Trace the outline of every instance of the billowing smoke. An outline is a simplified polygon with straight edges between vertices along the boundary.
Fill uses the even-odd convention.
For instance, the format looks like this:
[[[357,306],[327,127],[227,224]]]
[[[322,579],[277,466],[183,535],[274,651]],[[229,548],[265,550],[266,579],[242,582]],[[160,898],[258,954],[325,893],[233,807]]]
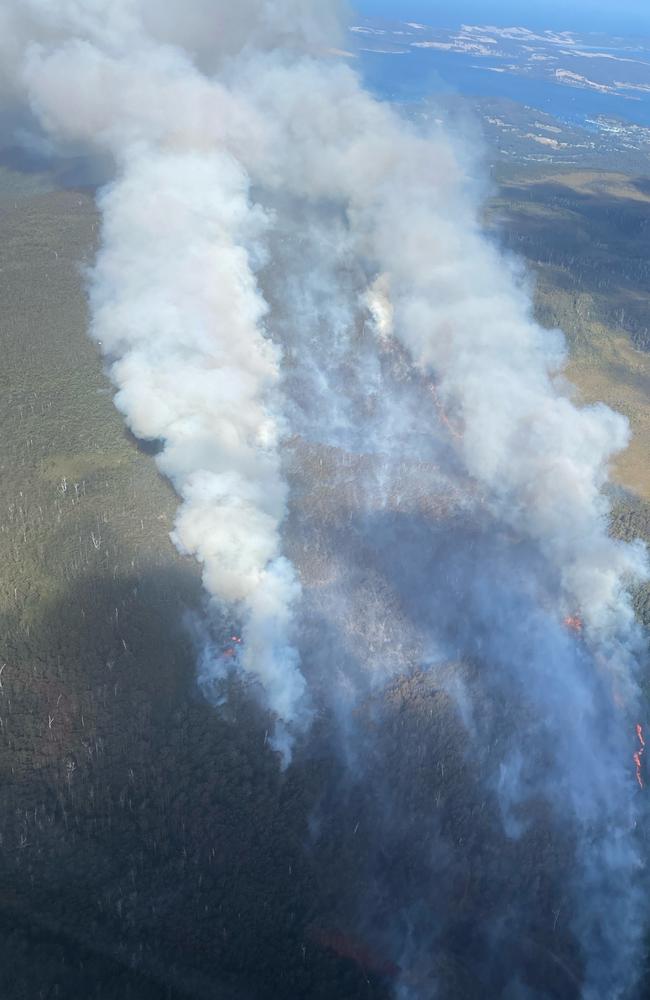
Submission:
[[[549,952],[550,931],[534,927],[553,963],[564,969],[578,941],[582,996],[619,997],[634,982],[643,932],[640,852],[635,840],[639,793],[631,761],[640,699],[636,677],[642,646],[628,591],[647,574],[644,547],[612,540],[604,488],[610,460],[628,441],[627,421],[603,406],[577,408],[563,379],[564,338],[535,324],[525,278],[484,238],[451,141],[438,131],[424,134],[364,91],[354,71],[340,61],[336,5],[302,0],[166,3],[25,0],[4,5],[2,44],[13,96],[26,94],[33,114],[54,143],[94,149],[112,158],[115,178],[99,195],[104,237],[91,280],[92,331],[105,353],[120,409],[135,435],[164,443],[157,462],[181,498],[172,541],[201,562],[212,612],[241,620],[243,641],[228,661],[217,647],[205,652],[203,672],[217,682],[234,665],[254,681],[276,719],[275,744],[288,762],[293,742],[319,711],[336,719],[346,762],[383,803],[375,840],[414,853],[421,868],[392,882],[369,860],[376,899],[391,898],[390,915],[370,932],[395,959],[400,996],[433,997],[440,965],[426,956],[452,946],[442,900],[454,900],[454,844],[434,808],[417,822],[438,847],[421,851],[407,817],[419,811],[405,794],[415,779],[388,790],[382,761],[395,698],[420,674],[436,685],[426,740],[446,721],[473,741],[468,829],[533,851],[533,824],[565,846],[546,894],[557,903],[560,886],[570,902],[549,909],[553,935],[561,916],[566,953]],[[473,946],[477,956],[511,945],[518,911],[510,904],[488,918]],[[524,960],[498,988],[525,996]],[[540,890],[523,881],[521,906],[537,906]],[[431,749],[443,765],[448,740]]]

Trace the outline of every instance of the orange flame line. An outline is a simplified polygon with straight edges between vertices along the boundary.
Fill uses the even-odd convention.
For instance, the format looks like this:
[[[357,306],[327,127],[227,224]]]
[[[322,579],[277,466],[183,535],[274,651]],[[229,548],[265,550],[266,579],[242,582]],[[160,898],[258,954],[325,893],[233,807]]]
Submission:
[[[641,724],[636,724],[636,734],[640,745],[638,750],[633,755],[633,761],[635,765],[635,770],[636,778],[641,788],[644,788],[644,783],[642,773],[642,758],[645,751],[645,742],[643,730]]]
[[[452,424],[438,396],[435,386],[430,385],[430,391],[441,420],[452,436],[457,439],[462,439],[462,433],[456,428]]]
[[[577,633],[582,632],[584,624],[581,618],[578,614],[568,616],[564,620],[564,625],[569,629]]]

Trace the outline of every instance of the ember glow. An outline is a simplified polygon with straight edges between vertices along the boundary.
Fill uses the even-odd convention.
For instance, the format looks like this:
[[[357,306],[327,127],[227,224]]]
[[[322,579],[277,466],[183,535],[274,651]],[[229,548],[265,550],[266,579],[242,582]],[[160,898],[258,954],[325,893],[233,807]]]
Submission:
[[[315,928],[311,930],[310,935],[315,942],[328,949],[337,955],[354,963],[365,973],[371,973],[391,979],[395,978],[401,973],[398,965],[376,953],[363,942],[355,937],[347,935],[337,929],[327,930]]]
[[[232,659],[236,656],[238,651],[237,647],[241,645],[242,641],[241,637],[237,635],[232,635],[228,644],[223,651],[222,656],[227,659]]]
[[[578,634],[582,632],[584,626],[582,618],[576,614],[575,615],[569,616],[564,619],[564,626]]]

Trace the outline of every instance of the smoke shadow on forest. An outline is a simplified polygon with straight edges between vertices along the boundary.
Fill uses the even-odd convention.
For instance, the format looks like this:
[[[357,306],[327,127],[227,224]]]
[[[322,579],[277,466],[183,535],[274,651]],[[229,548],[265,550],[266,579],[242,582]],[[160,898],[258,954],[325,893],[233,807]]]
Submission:
[[[194,566],[180,564],[122,575],[94,574],[78,580],[63,598],[42,606],[27,634],[23,618],[5,614],[2,624],[8,668],[2,673],[0,753],[4,917],[18,916],[27,968],[44,956],[43,971],[70,991],[81,981],[79,963],[107,980],[89,995],[114,1000],[116,976],[123,996],[178,997],[230,996],[342,998],[426,995],[434,982],[444,995],[472,998],[479,990],[506,997],[521,986],[558,998],[579,997],[580,962],[567,918],[564,887],[572,857],[571,832],[559,828],[541,799],[528,804],[517,836],[506,834],[497,787],[487,781],[515,727],[516,700],[502,686],[484,683],[482,651],[457,622],[449,636],[463,655],[433,663],[417,662],[374,688],[360,689],[347,737],[333,707],[324,703],[312,733],[297,747],[294,763],[284,774],[266,740],[270,717],[244,688],[233,682],[225,709],[210,706],[197,690],[195,652],[182,622],[184,609],[201,607],[200,583]],[[353,571],[373,569],[393,586],[412,629],[441,611],[442,594],[458,605],[481,544],[489,547],[489,532],[449,530],[451,524],[392,514],[351,518],[339,531]],[[324,603],[306,593],[310,627],[323,641],[305,668],[364,674],[363,651],[335,627]],[[480,717],[463,714],[464,689],[483,694]],[[450,568],[456,551],[458,577],[435,573],[444,556]],[[354,767],[341,748],[346,738],[355,741]]]
[[[525,696],[526,681],[495,662],[494,632],[507,641],[528,622],[536,604],[520,585],[517,569],[529,568],[536,555],[515,538],[498,533],[486,517],[482,523],[458,514],[436,520],[393,511],[349,516],[340,526],[333,519],[312,525],[311,544],[327,555],[332,572],[320,565],[314,587],[304,578],[303,662],[312,688],[319,689],[331,715],[313,739],[312,750],[329,746],[330,760],[321,780],[321,794],[310,822],[317,871],[336,872],[341,891],[332,900],[329,925],[344,929],[346,942],[362,941],[372,954],[386,956],[406,996],[420,998],[436,982],[443,996],[471,997],[484,988],[491,996],[520,996],[525,989],[550,997],[580,996],[581,960],[569,920],[575,831],[553,814],[542,785],[504,816],[503,784],[508,782],[505,763],[529,739],[535,779],[544,767],[544,742]],[[394,676],[382,674],[383,659],[368,631],[378,626],[395,655]],[[295,511],[296,555],[308,542]],[[347,629],[336,628],[351,608],[354,613]],[[342,575],[337,553],[345,552],[346,575]],[[427,649],[426,635],[436,636],[435,646]],[[392,635],[391,616],[403,636]],[[558,644],[568,643],[558,625]]]
[[[124,576],[94,575],[79,579],[63,599],[43,605],[27,633],[23,621],[5,613],[2,625],[8,666],[2,675],[0,753],[3,917],[16,923],[16,933],[6,943],[6,958],[20,936],[24,973],[41,968],[38,987],[53,997],[56,983],[66,996],[96,975],[91,997],[213,997],[216,989],[226,998],[305,996],[313,998],[386,996],[381,978],[308,936],[320,903],[314,897],[313,862],[304,850],[313,796],[310,771],[296,766],[284,775],[265,739],[268,717],[245,691],[233,684],[226,712],[216,711],[197,691],[194,648],[183,624],[183,610],[201,601],[197,572],[182,565]],[[19,974],[2,996],[21,996]]]

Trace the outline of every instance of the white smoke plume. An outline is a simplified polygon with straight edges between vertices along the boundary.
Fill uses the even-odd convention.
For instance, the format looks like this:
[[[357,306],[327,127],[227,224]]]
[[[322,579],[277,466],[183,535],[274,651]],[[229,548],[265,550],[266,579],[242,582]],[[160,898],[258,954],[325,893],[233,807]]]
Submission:
[[[202,563],[206,592],[221,608],[232,607],[244,624],[239,666],[259,683],[279,721],[275,742],[288,760],[291,739],[285,728],[307,729],[314,710],[298,655],[301,590],[297,572],[282,552],[282,527],[291,500],[283,470],[283,440],[288,434],[371,457],[358,477],[385,499],[408,492],[404,461],[445,465],[439,479],[461,485],[466,508],[508,535],[508,558],[485,536],[476,541],[476,566],[461,568],[469,605],[483,629],[481,652],[505,679],[517,677],[544,725],[533,735],[552,750],[553,762],[536,786],[575,827],[585,902],[575,926],[586,954],[585,997],[618,996],[639,949],[639,899],[632,887],[640,861],[630,836],[635,813],[624,764],[629,723],[639,701],[636,673],[640,640],[628,592],[647,573],[644,547],[610,539],[604,493],[610,459],[628,443],[628,423],[604,406],[579,408],[562,385],[563,338],[533,322],[529,295],[518,273],[484,238],[451,142],[438,131],[425,136],[363,90],[356,73],[338,61],[337,5],[296,0],[154,4],[152,0],[118,0],[107,7],[93,0],[23,0],[3,7],[0,49],[13,96],[22,94],[53,141],[96,149],[113,157],[115,178],[99,196],[104,238],[92,277],[92,331],[104,350],[117,391],[116,402],[136,436],[164,442],[158,462],[181,498],[172,540]],[[526,581],[525,633],[508,637],[499,626],[501,610],[479,560]],[[500,791],[506,825],[511,805],[528,797],[520,766],[513,756],[502,761]],[[574,651],[559,622],[577,611],[585,621],[585,650]],[[577,771],[561,771],[568,752],[597,772],[587,792]],[[623,885],[614,927],[602,931],[601,907]],[[418,589],[436,591],[441,620],[452,612],[439,583],[424,579]],[[624,922],[633,927],[615,963],[605,971]],[[430,622],[431,647],[444,647],[444,626]],[[314,692],[336,681],[310,674]],[[345,616],[348,594],[330,613]],[[596,749],[592,726],[605,720]],[[382,681],[392,668],[382,660]]]
[[[630,627],[632,615],[620,581],[645,574],[644,549],[619,543],[606,536],[602,490],[611,457],[627,445],[629,430],[624,418],[603,406],[576,408],[553,380],[565,359],[562,339],[532,322],[530,300],[517,286],[511,270],[480,234],[473,204],[468,204],[450,149],[445,143],[424,140],[360,90],[348,72],[327,70],[302,68],[300,86],[290,86],[286,75],[297,70],[270,69],[271,80],[250,81],[267,116],[286,130],[283,163],[263,165],[271,177],[283,173],[280,183],[309,197],[342,200],[357,240],[357,251],[375,274],[371,309],[382,330],[392,327],[419,367],[437,377],[439,396],[464,428],[458,445],[468,472],[487,487],[493,500],[520,531],[542,543],[561,570],[568,600],[583,609],[589,625],[607,630]]]
[[[113,362],[109,370],[118,390],[116,401],[136,436],[165,441],[158,463],[178,491],[182,501],[172,537],[179,549],[200,559],[206,591],[222,603],[239,609],[246,625],[241,665],[260,679],[276,712],[284,719],[296,720],[302,709],[304,686],[290,642],[292,609],[300,590],[293,568],[280,554],[279,527],[286,508],[286,489],[279,469],[278,444],[280,429],[276,414],[280,353],[261,333],[266,306],[257,288],[250,261],[267,220],[249,205],[246,177],[232,160],[217,154],[135,152],[125,165],[122,178],[99,199],[104,218],[104,244],[95,266],[92,298],[93,332]]]

